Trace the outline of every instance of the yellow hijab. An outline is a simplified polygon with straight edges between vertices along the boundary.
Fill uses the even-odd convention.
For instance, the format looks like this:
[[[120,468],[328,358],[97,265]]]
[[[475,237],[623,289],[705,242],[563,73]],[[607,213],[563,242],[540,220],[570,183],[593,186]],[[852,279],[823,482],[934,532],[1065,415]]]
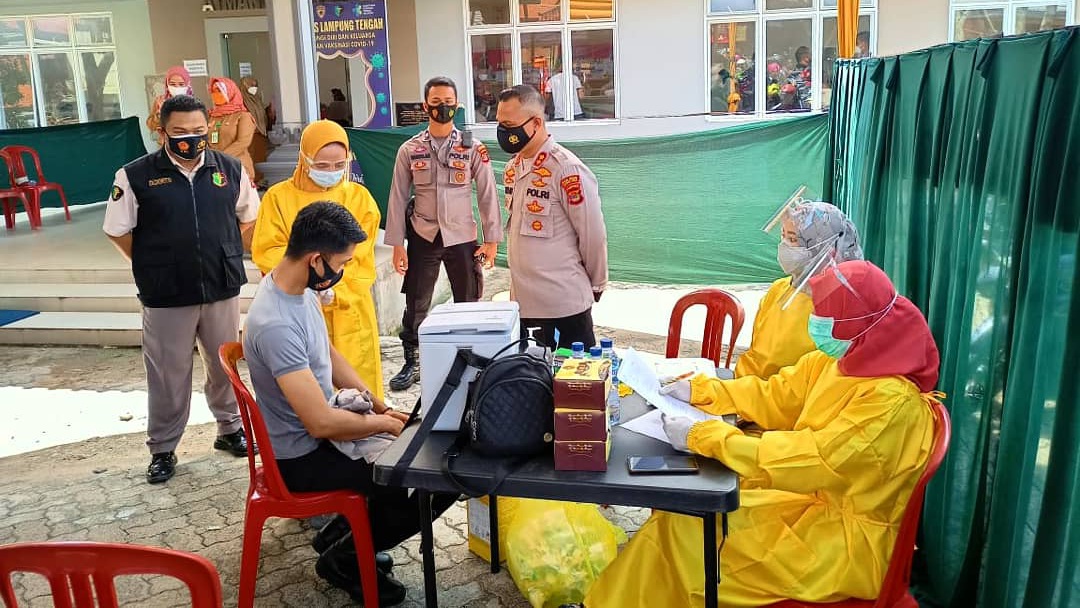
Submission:
[[[292,178],[293,185],[302,191],[309,192],[322,192],[326,190],[312,181],[309,176],[309,168],[305,158],[313,159],[318,152],[327,145],[335,143],[343,145],[349,153],[348,157],[352,159],[351,150],[347,134],[343,127],[336,123],[328,120],[319,120],[308,125],[302,132],[300,146],[300,157]],[[350,169],[347,168],[342,183],[347,182]]]

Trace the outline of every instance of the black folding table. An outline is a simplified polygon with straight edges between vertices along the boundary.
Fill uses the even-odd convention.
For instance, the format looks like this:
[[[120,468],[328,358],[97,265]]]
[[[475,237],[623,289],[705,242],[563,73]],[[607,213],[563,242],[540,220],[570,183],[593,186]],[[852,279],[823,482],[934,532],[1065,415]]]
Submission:
[[[630,475],[625,462],[630,455],[659,456],[678,453],[668,444],[615,426],[612,430],[612,445],[607,472],[578,472],[556,471],[551,453],[534,458],[509,475],[497,491],[502,496],[645,507],[699,517],[703,519],[705,598],[705,608],[716,608],[719,560],[717,545],[717,515],[721,516],[722,538],[727,536],[727,514],[739,507],[739,487],[737,475],[717,461],[699,457],[700,472],[693,475]],[[442,454],[454,441],[456,432],[432,432],[408,468],[400,485],[416,489],[420,496],[421,537],[426,607],[438,608],[430,493],[435,492],[455,493],[459,490],[441,473]],[[497,461],[465,454],[456,459],[454,471],[466,484],[482,487],[494,474]],[[413,424],[375,462],[375,483],[388,484],[393,469],[418,427]],[[492,572],[499,572],[498,510],[496,496],[489,498]],[[633,395],[622,400],[622,415],[628,420],[647,412],[649,407],[639,396]]]

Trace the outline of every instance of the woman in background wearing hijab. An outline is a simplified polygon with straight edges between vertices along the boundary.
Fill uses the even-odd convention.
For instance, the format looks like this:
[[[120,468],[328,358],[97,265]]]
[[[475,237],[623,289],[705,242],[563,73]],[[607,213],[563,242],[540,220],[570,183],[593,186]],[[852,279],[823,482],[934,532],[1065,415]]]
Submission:
[[[348,136],[342,127],[328,119],[309,124],[302,132],[298,165],[291,179],[271,186],[263,196],[253,236],[252,259],[265,274],[274,268],[284,257],[292,224],[300,210],[313,202],[330,201],[341,204],[350,211],[368,236],[368,240],[356,247],[353,259],[345,265],[343,278],[333,289],[320,293],[324,317],[332,344],[359,374],[366,385],[382,400],[384,393],[378,327],[371,289],[376,277],[374,248],[378,235],[381,214],[373,197],[363,185],[351,181],[349,176],[352,157]]]
[[[254,163],[257,164],[266,161],[270,148],[270,143],[268,137],[269,130],[272,126],[271,116],[272,111],[263,100],[256,78],[251,77],[243,77],[240,82],[241,92],[245,108],[255,120],[255,131],[248,149]],[[262,183],[263,175],[256,169],[254,177],[256,183]]]
[[[751,345],[737,360],[734,377],[753,376],[766,378],[795,363],[805,354],[816,349],[807,331],[807,324],[814,307],[810,296],[798,288],[812,272],[820,271],[828,261],[837,263],[864,259],[859,236],[853,223],[836,206],[823,202],[805,202],[787,210],[782,220],[782,234],[777,257],[779,265],[788,276],[775,281],[761,300],[754,324]]]
[[[898,294],[885,273],[867,261],[851,261],[834,266],[810,280],[814,311],[808,329],[818,349],[765,380],[752,376],[727,381],[703,376],[677,382],[668,393],[712,415],[736,414],[767,429],[760,437],[747,436],[737,427],[717,418],[697,423],[684,417],[664,418],[664,429],[673,447],[723,462],[741,477],[740,508],[729,515],[731,531],[723,550],[718,595],[723,606],[764,606],[786,599],[816,603],[878,597],[908,501],[929,459],[936,429],[931,404],[939,395],[932,392],[939,378],[939,353],[925,319],[913,303]],[[621,607],[700,606],[703,600],[702,519],[656,511],[591,588],[583,604],[588,608]]]
[[[164,93],[156,97],[145,125],[154,135],[160,139],[160,110],[164,101],[174,96],[185,95],[194,96],[191,86],[191,78],[188,71],[183,66],[173,66],[166,71],[165,81],[166,89]]]
[[[208,137],[211,149],[217,150],[237,158],[242,164],[249,176],[255,176],[254,164],[249,149],[255,130],[255,120],[246,108],[238,86],[231,79],[219,77],[210,78],[209,91],[214,105],[210,112],[210,121]]]

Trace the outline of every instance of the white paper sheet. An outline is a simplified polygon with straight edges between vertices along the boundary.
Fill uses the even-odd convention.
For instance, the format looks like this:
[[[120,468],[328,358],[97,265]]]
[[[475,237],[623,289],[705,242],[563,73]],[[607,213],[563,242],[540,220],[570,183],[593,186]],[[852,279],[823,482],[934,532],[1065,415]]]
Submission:
[[[661,410],[655,409],[643,415],[621,424],[621,428],[670,444],[670,441],[663,430],[661,418],[662,414]]]
[[[628,348],[623,353],[622,360],[618,373],[619,381],[628,385],[639,395],[649,403],[670,416],[678,416],[687,417],[698,422],[711,418],[699,409],[672,397],[660,394],[660,384],[655,367],[655,363],[648,360],[632,348]]]

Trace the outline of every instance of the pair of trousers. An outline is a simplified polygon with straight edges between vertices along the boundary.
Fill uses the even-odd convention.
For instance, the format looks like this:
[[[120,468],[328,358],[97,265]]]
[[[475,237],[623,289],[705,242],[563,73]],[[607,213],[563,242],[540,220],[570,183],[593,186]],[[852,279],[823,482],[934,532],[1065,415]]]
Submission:
[[[297,458],[276,460],[283,479],[290,491],[301,492],[352,490],[368,497],[369,518],[375,552],[391,549],[420,531],[419,503],[418,494],[406,488],[377,485],[373,480],[373,466],[362,459],[353,460],[343,454],[327,441],[322,441],[316,450]],[[458,496],[450,494],[432,494],[432,516],[436,519],[457,500]]]
[[[434,241],[429,242],[412,231],[411,222],[406,222],[408,266],[401,291],[406,295],[406,305],[403,317],[400,338],[405,348],[418,348],[418,328],[429,312],[441,265],[445,265],[453,296],[454,302],[474,302],[479,300],[483,289],[483,278],[481,264],[475,257],[476,243],[470,241],[448,247],[443,245],[441,234],[436,234]]]
[[[217,421],[219,435],[229,434],[241,429],[241,420],[236,400],[229,381],[218,360],[218,350],[223,343],[239,341],[239,297],[234,297],[216,302],[191,306],[163,308],[142,308],[143,331],[142,348],[148,387],[148,448],[152,454],[174,451],[180,441],[189,419],[192,393],[193,360],[192,353],[197,343],[205,371],[204,393],[210,409]]]
[[[597,344],[594,331],[591,307],[582,313],[560,318],[521,318],[521,337],[528,337],[528,328],[538,328],[535,337],[538,343],[545,345],[554,350],[556,347],[569,349],[573,342],[582,342],[587,350]],[[558,345],[556,345],[555,334],[557,328],[559,335]]]

